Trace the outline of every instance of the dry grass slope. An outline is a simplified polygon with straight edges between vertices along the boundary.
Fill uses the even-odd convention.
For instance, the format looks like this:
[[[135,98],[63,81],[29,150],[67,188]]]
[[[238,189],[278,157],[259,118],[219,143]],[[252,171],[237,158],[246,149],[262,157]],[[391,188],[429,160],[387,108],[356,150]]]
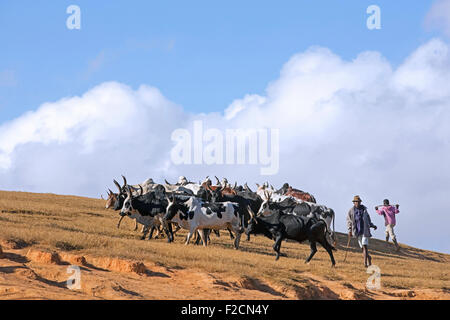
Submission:
[[[31,249],[58,252],[62,255],[69,253],[82,258],[91,257],[92,264],[99,257],[126,259],[145,263],[154,272],[172,270],[175,281],[168,282],[167,286],[176,287],[182,276],[196,275],[201,278],[207,277],[210,285],[221,287],[223,295],[208,298],[261,298],[250,294],[256,290],[267,293],[273,298],[365,298],[409,298],[416,297],[450,299],[449,255],[417,249],[403,244],[401,253],[394,253],[392,245],[375,239],[371,243],[373,263],[381,268],[382,289],[376,292],[365,290],[365,283],[369,276],[363,266],[360,252],[355,240],[351,244],[346,263],[342,263],[345,253],[346,235],[339,234],[339,249],[335,254],[337,268],[331,268],[328,255],[320,246],[317,254],[308,265],[303,262],[309,252],[309,245],[290,242],[282,243],[282,251],[285,255],[275,262],[272,246],[274,242],[261,236],[253,237],[250,242],[242,240],[240,250],[234,250],[227,233],[223,232],[219,239],[212,234],[212,244],[206,248],[192,245],[186,247],[183,243],[185,232],[178,232],[174,243],[168,244],[165,238],[147,241],[139,240],[140,233],[133,231],[134,222],[126,218],[120,229],[116,228],[119,213],[104,209],[104,200],[70,196],[16,192],[0,192],[0,239],[5,254],[20,256],[22,251]],[[152,298],[147,295],[139,293],[134,294],[117,280],[116,290],[122,298]],[[91,288],[85,292],[92,297],[102,295]],[[29,259],[14,261],[23,264],[23,268],[28,267]],[[180,298],[169,291],[164,298]],[[59,281],[68,275],[60,274],[59,278],[46,281]],[[0,281],[2,274],[3,257],[0,261]],[[226,296],[239,291],[235,288],[241,288],[240,295]],[[74,299],[87,297],[73,293]],[[104,293],[103,298],[118,298]],[[195,294],[190,297],[209,297]],[[37,267],[29,272],[36,273]],[[38,273],[36,280],[43,276]],[[0,284],[0,299],[2,293]]]

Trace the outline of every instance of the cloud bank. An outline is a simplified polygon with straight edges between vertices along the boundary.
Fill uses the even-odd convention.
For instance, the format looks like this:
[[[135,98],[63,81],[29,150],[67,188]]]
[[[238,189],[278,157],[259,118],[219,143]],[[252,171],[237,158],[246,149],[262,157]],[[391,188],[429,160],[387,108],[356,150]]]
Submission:
[[[344,60],[326,48],[314,47],[293,56],[282,68],[278,78],[269,83],[264,95],[249,94],[232,102],[222,113],[192,114],[170,101],[157,88],[144,86],[134,89],[124,84],[113,82],[100,84],[79,97],[70,97],[44,104],[14,120],[0,125],[0,189],[84,195],[98,197],[109,187],[113,188],[112,179],[125,174],[130,182],[137,183],[151,177],[157,181],[173,181],[181,174],[195,181],[214,174],[240,183],[269,182],[277,187],[286,182],[312,193],[319,202],[335,209],[337,215],[336,228],[346,233],[345,217],[354,195],[359,194],[371,211],[373,221],[379,228],[373,236],[384,238],[383,220],[372,209],[385,198],[400,204],[397,232],[400,242],[425,248],[450,252],[449,217],[446,211],[450,204],[448,197],[450,189],[450,87],[450,46],[436,38],[417,48],[396,70],[378,52],[363,52],[351,61]],[[177,128],[192,130],[193,120],[202,120],[206,127],[224,131],[228,128],[275,128],[280,130],[280,169],[278,174],[269,177],[259,175],[259,165],[174,165],[169,156],[172,148],[171,133]]]
[[[429,28],[436,29],[442,31],[446,36],[450,37],[450,0],[438,0],[433,3],[431,8],[427,14],[425,18],[425,25]]]

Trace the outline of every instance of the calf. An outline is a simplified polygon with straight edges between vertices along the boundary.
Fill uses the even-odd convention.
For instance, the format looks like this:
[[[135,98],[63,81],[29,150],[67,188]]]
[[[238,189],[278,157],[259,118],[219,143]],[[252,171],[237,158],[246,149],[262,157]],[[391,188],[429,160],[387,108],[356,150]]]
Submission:
[[[276,260],[278,260],[280,255],[281,242],[285,239],[295,240],[301,243],[307,239],[310,244],[311,252],[305,263],[310,261],[317,251],[316,244],[318,242],[322,245],[329,254],[333,268],[335,265],[335,261],[332,250],[337,250],[326,240],[326,226],[325,222],[314,217],[308,217],[282,213],[280,210],[273,210],[268,216],[255,216],[250,207],[247,208],[252,218],[250,223],[246,231],[247,234],[262,234],[271,239],[275,240],[273,248],[276,253]]]

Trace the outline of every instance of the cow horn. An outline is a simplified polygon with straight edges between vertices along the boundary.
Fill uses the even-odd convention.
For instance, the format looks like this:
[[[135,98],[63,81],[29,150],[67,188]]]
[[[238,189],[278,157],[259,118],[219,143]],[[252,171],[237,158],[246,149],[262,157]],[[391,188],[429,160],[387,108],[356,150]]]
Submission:
[[[247,205],[247,209],[249,214],[251,218],[252,219],[256,218],[255,217],[254,213],[249,205]]]
[[[143,193],[143,189],[141,185],[139,185],[140,189],[140,195],[143,195],[144,191]]]
[[[113,181],[114,183],[117,187],[119,191],[119,194],[122,193],[123,190],[122,187],[120,187],[119,183],[114,179]]]
[[[216,177],[218,176],[215,176],[217,183],[217,185],[221,185],[221,184],[218,178]]]
[[[105,200],[103,197],[102,193],[101,195],[101,199],[104,200]]]
[[[233,189],[234,191],[237,187],[237,181],[235,181],[235,183],[233,187]]]
[[[126,190],[127,196],[131,199],[132,198],[132,194],[130,186],[127,186]]]
[[[165,179],[164,178],[165,183],[170,186],[171,184]]]
[[[255,221],[256,225],[258,222],[255,215],[253,211],[249,205],[247,205],[247,209],[252,220]]]
[[[122,176],[124,183],[123,187],[125,187],[127,185],[127,181],[124,175],[122,175]]]
[[[271,185],[269,186],[272,188],[270,189],[275,190],[275,188]]]

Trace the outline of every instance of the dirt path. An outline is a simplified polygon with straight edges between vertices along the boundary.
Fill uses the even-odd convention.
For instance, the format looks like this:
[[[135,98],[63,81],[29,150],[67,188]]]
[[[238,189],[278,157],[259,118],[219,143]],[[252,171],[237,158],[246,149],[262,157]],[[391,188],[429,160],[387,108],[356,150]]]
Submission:
[[[157,265],[151,262],[141,262],[105,257],[94,257],[51,252],[34,248],[3,248],[3,253],[0,253],[0,299],[251,299],[418,299],[450,299],[450,293],[442,290],[424,290],[368,291],[364,287],[342,281],[329,281],[311,274],[305,274],[305,282],[295,288],[284,288],[259,279],[245,278],[235,278],[219,274],[214,274],[188,269],[171,269]],[[74,264],[80,266],[81,274],[81,290],[71,290],[67,288],[67,280],[71,274],[67,273],[68,267]]]

